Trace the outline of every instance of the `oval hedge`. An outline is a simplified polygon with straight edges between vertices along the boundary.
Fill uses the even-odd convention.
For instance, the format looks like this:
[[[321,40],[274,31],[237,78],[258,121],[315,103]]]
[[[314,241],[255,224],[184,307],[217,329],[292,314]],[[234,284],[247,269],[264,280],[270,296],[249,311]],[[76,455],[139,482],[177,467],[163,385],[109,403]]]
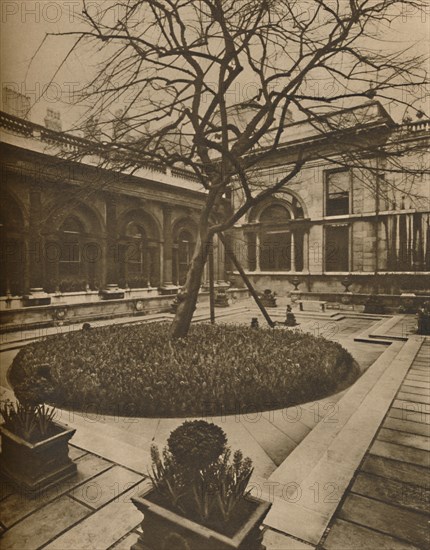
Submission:
[[[358,376],[359,370],[351,355],[337,343],[297,331],[262,329],[253,329],[246,326],[198,324],[193,325],[186,339],[170,341],[168,323],[110,326],[51,336],[23,347],[15,358],[10,373],[10,380],[19,399],[36,392],[36,399],[64,408],[124,416],[176,417],[181,416],[207,416],[274,409],[305,402],[328,395],[336,390],[342,382],[351,381]]]

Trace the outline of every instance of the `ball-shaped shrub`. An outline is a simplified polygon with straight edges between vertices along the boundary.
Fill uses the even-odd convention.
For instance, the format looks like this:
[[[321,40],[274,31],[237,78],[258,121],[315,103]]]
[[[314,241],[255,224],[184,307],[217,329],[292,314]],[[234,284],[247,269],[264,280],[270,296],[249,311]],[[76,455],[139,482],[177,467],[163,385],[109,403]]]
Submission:
[[[181,465],[189,468],[193,470],[200,470],[204,469],[217,460],[226,449],[227,439],[225,432],[217,425],[201,420],[187,421],[172,432],[168,439],[168,449],[176,462]]]

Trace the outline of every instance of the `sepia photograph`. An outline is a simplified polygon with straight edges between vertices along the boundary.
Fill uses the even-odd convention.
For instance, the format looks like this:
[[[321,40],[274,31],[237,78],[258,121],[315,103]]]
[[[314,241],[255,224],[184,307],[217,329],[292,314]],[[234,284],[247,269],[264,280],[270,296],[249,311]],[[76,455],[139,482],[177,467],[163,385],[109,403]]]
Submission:
[[[0,0],[0,550],[427,550],[430,546],[430,7],[429,0]]]

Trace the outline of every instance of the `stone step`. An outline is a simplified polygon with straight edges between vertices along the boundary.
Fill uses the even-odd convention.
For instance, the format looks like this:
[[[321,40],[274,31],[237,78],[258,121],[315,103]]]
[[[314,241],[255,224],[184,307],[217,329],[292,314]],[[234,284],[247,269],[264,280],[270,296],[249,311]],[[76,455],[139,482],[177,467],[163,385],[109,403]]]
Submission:
[[[320,422],[270,477],[269,481],[294,490],[289,495],[287,490],[281,496],[275,495],[272,508],[265,522],[268,526],[306,541],[313,544],[318,544],[345,491],[369,446],[418,351],[422,342],[422,338],[412,337],[408,342],[394,341],[390,346],[346,393],[338,403],[339,411],[337,423]],[[320,492],[318,499],[315,495],[317,488]]]
[[[381,324],[373,328],[372,332],[368,333],[370,338],[396,340],[406,341],[410,335],[405,331],[405,334],[399,334],[390,333],[395,326],[406,316],[402,315],[395,315],[385,320],[382,324]]]
[[[373,343],[379,343],[387,345],[391,344],[392,340],[385,338],[378,338],[370,336],[369,331],[368,327],[363,330],[360,334],[354,337],[354,341],[358,342]],[[386,317],[378,318],[378,321],[371,326],[371,334],[377,331],[379,332],[381,326],[388,321]]]

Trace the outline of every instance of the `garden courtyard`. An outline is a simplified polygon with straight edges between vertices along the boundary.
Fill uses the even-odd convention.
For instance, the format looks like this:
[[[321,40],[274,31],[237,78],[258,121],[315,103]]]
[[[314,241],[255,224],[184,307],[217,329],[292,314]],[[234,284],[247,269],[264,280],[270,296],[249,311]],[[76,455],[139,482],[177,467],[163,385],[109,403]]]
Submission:
[[[244,380],[240,380],[246,400],[235,399],[225,410],[207,394],[188,415],[187,408],[168,408],[160,419],[150,413],[145,418],[135,402],[119,398],[107,411],[104,398],[94,403],[94,396],[88,396],[86,407],[73,407],[73,396],[68,396],[69,406],[58,409],[57,419],[77,429],[70,446],[70,455],[77,465],[78,472],[75,477],[31,499],[2,480],[0,497],[1,547],[7,549],[129,549],[138,539],[142,515],[129,500],[149,485],[150,444],[165,445],[170,433],[186,419],[203,418],[222,427],[232,449],[239,449],[253,460],[254,471],[249,486],[251,494],[273,503],[265,522],[264,543],[270,550],[340,549],[412,549],[427,547],[430,395],[430,339],[414,335],[415,317],[411,315],[368,315],[351,311],[328,310],[324,312],[297,312],[298,329],[275,328],[276,338],[285,330],[298,346],[295,358],[301,369],[313,350],[304,335],[313,334],[312,346],[320,336],[330,341],[326,350],[337,362],[338,342],[353,358],[353,376],[347,378],[341,367],[329,371],[330,384],[320,388],[321,395],[315,398],[305,393],[282,404],[283,391],[262,397]],[[12,360],[24,345],[39,341],[40,337],[82,329],[80,325],[4,334],[0,354],[2,399],[14,398],[9,379]],[[263,328],[265,321],[251,301],[217,311],[218,322],[227,323],[236,339],[236,325],[249,325],[253,316]],[[139,335],[139,323],[156,323],[170,320],[168,313],[146,317],[94,322],[91,330],[104,326]],[[212,327],[203,327],[209,316],[207,308],[202,306],[196,310],[194,330],[199,338]],[[113,397],[121,386],[119,380],[128,364],[124,356],[112,359],[118,362],[118,382],[109,379]],[[269,310],[273,320],[284,321],[283,306]],[[143,406],[151,413],[157,409],[157,396],[152,394],[153,404],[147,397]],[[67,356],[76,370],[72,350]],[[341,381],[331,380],[338,373]],[[234,362],[234,349],[229,360]]]

